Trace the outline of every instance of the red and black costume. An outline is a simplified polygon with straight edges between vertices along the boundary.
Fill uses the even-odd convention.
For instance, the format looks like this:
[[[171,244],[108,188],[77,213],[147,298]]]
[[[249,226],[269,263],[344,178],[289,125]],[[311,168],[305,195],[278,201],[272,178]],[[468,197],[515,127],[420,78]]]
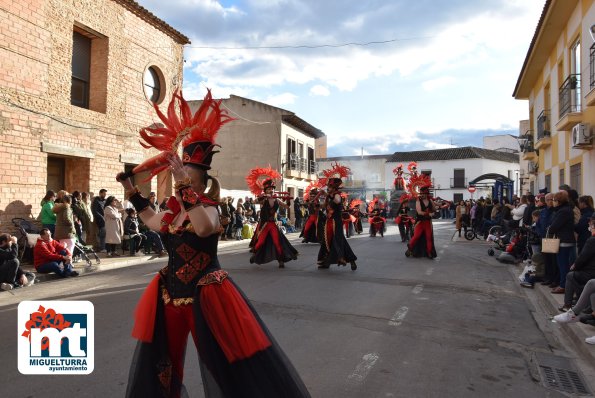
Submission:
[[[169,254],[168,264],[155,277],[145,291],[136,309],[133,336],[139,340],[130,371],[126,397],[188,397],[183,385],[184,363],[188,335],[192,334],[198,352],[205,397],[310,397],[306,387],[245,296],[219,264],[217,256],[218,232],[205,237],[198,236],[194,229],[191,219],[197,220],[197,214],[212,213],[218,202],[202,194],[197,194],[185,180],[176,184],[177,198],[171,197],[167,203],[168,211],[156,214],[149,207],[149,201],[136,190],[129,198],[141,217],[153,215],[162,221],[160,232]],[[200,132],[190,137],[191,142],[184,142],[183,163],[205,170],[209,170],[214,147],[213,138],[225,118],[218,101],[212,101],[209,91],[198,112],[204,117],[188,127],[191,113],[183,97],[175,95],[174,100],[179,99],[182,119],[171,120],[177,116],[173,110],[166,118],[160,116],[167,128],[176,132],[196,127]],[[176,218],[187,215],[181,224]],[[127,177],[121,174],[118,179]]]
[[[354,217],[355,221],[353,221],[354,229],[355,233],[360,234],[363,232],[363,228],[361,219],[364,215],[362,214],[360,210],[360,206],[363,202],[359,199],[355,199],[351,201],[350,206],[350,212],[353,217]]]
[[[414,235],[408,244],[408,248],[406,252],[406,256],[435,258],[437,255],[434,243],[432,219],[435,210],[434,205],[429,196],[429,185],[425,185],[420,188],[420,193],[424,197],[417,197],[416,202],[416,222],[414,228]],[[415,183],[410,180],[410,185]]]
[[[375,198],[369,205],[369,218],[368,220],[370,225],[369,232],[371,237],[375,237],[379,233],[382,238],[384,233],[386,223],[386,219],[382,215],[382,210],[379,206],[378,198]]]
[[[300,237],[303,238],[302,243],[319,243],[318,230],[319,217],[324,217],[321,212],[321,208],[318,196],[318,188],[308,186],[304,195],[304,199],[308,209],[308,217],[301,232]]]
[[[277,223],[277,215],[280,205],[279,199],[274,194],[266,195],[267,190],[274,191],[275,187],[274,179],[282,177],[277,171],[269,167],[267,168],[256,168],[251,170],[246,180],[252,192],[261,194],[256,199],[261,205],[259,222],[251,242],[251,251],[253,254],[250,259],[250,263],[264,264],[275,260],[279,262],[279,267],[283,268],[285,262],[297,259],[298,252],[290,243],[283,233],[281,232]],[[264,176],[264,181],[259,179]]]
[[[407,201],[401,201],[397,217],[395,218],[395,222],[398,226],[402,242],[408,242],[413,235],[413,226],[416,218],[410,216],[409,213],[410,209],[407,205]]]
[[[403,175],[404,173],[402,164],[399,164],[393,171],[394,175],[396,176],[394,182],[395,190],[399,191],[401,190],[405,190],[406,185],[405,182]]]
[[[318,268],[329,268],[331,264],[345,265],[350,262],[352,270],[356,270],[357,266],[355,262],[357,258],[353,252],[343,232],[342,212],[343,210],[343,199],[339,190],[342,183],[341,177],[348,175],[349,170],[347,167],[336,164],[331,169],[322,171],[325,175],[328,188],[333,190],[333,193],[327,193],[324,204],[324,208],[326,211],[326,218],[322,227],[322,232],[321,246],[318,255]]]
[[[348,203],[344,203],[344,207],[341,216],[345,233],[345,236],[348,238],[352,236],[355,232],[354,225],[356,221],[356,219],[351,213],[351,211],[347,204]]]

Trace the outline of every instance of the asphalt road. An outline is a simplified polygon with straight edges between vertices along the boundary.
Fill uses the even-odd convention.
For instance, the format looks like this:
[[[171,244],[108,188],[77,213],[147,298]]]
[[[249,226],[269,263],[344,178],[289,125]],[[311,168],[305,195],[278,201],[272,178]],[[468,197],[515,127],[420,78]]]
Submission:
[[[220,262],[247,295],[302,377],[313,397],[554,397],[563,395],[541,385],[531,358],[536,353],[563,349],[552,334],[536,320],[542,317],[514,281],[509,269],[487,257],[484,245],[452,241],[453,224],[437,221],[435,228],[438,258],[434,260],[406,258],[396,227],[390,226],[385,238],[362,235],[348,240],[358,256],[358,269],[354,272],[347,267],[318,270],[315,265],[317,245],[294,242],[300,253],[299,260],[286,263],[286,269],[278,269],[276,263],[257,266],[248,263],[247,243],[227,248],[220,254]],[[0,397],[119,397],[124,395],[130,361],[136,342],[130,337],[133,310],[144,288],[162,264],[136,266],[44,283],[10,293],[0,293],[0,386]],[[90,300],[95,306],[95,371],[89,376],[24,376],[17,370],[17,306],[20,301],[41,299]],[[195,349],[190,341],[186,361],[185,382],[191,397],[203,397]]]

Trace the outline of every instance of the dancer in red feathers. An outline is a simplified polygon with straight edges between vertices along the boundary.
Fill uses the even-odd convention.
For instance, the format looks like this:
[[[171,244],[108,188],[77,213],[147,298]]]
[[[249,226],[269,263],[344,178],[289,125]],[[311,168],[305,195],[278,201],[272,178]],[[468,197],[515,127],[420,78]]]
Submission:
[[[350,210],[350,214],[354,217],[355,221],[353,221],[354,229],[355,233],[360,234],[363,232],[363,228],[361,219],[364,215],[361,212],[360,207],[363,203],[363,201],[359,199],[355,199],[351,201],[349,206]]]
[[[431,198],[430,192],[431,180],[427,175],[422,174],[409,178],[408,190],[411,196],[416,198],[416,220],[413,236],[408,244],[408,248],[406,252],[406,256],[420,257],[424,256],[431,259],[437,257],[434,242],[433,233],[432,216],[436,208],[434,203]]]
[[[257,195],[257,203],[261,206],[260,213],[260,217],[257,227],[250,245],[253,253],[250,259],[250,263],[264,264],[274,260],[278,261],[279,268],[284,268],[285,262],[297,259],[298,251],[293,247],[285,236],[281,231],[277,223],[277,213],[280,207],[288,208],[289,204],[279,199],[291,200],[287,193],[274,193],[276,187],[274,179],[280,178],[281,174],[269,167],[267,168],[256,168],[251,170],[246,180],[252,192]]]
[[[324,218],[324,214],[322,212],[319,197],[319,185],[320,179],[315,183],[311,183],[306,189],[304,195],[304,202],[308,209],[308,217],[301,232],[300,237],[303,238],[302,243],[319,243],[320,241],[318,234],[319,219]]]
[[[128,174],[120,173],[117,178],[126,190],[127,196],[148,228],[160,232],[169,254],[168,265],[159,271],[144,293],[137,307],[133,336],[139,340],[131,366],[126,397],[188,397],[183,385],[185,352],[189,333],[197,348],[205,397],[309,397],[309,393],[297,373],[242,292],[225,271],[221,269],[217,256],[217,249],[220,226],[217,206],[219,199],[219,182],[208,174],[215,146],[215,136],[221,126],[232,120],[220,107],[220,101],[213,100],[209,92],[194,116],[181,94],[175,93],[166,116],[157,111],[165,127],[157,129],[144,129],[141,135],[147,144],[164,152],[137,167],[133,172],[163,170],[169,168],[175,180],[175,195],[167,200],[168,211],[156,213],[137,188],[133,187]],[[177,147],[181,143],[183,147],[183,158],[177,156]],[[180,108],[181,118],[175,113],[176,106]]]
[[[347,177],[349,170],[347,167],[335,163],[332,168],[323,171],[327,185],[327,192],[321,191],[321,194],[326,194],[324,205],[326,212],[326,219],[323,226],[322,231],[321,247],[318,254],[318,269],[329,268],[331,264],[345,265],[350,262],[352,271],[357,269],[356,261],[357,259],[345,237],[342,226],[342,222],[343,198],[340,190],[342,183],[342,178]]]

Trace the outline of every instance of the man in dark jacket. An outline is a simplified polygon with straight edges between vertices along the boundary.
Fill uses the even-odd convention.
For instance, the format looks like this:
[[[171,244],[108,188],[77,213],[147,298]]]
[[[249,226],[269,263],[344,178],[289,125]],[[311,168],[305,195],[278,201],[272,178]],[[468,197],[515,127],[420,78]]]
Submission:
[[[572,306],[572,301],[576,293],[577,298],[580,296],[584,287],[588,281],[595,278],[595,215],[592,215],[589,224],[589,229],[591,236],[586,241],[582,251],[578,256],[575,262],[571,267],[566,277],[566,281],[564,301],[564,305],[558,309],[561,311],[568,311]]]
[[[104,213],[104,209],[107,193],[107,189],[100,189],[99,195],[94,198],[91,206],[91,210],[93,215],[97,230],[97,235],[99,243],[98,251],[105,252],[106,250],[105,242],[106,238],[106,234]]]
[[[18,251],[17,238],[6,233],[0,234],[0,286],[2,290],[11,290],[15,287],[27,286],[33,283],[34,278],[33,274],[30,274],[31,281],[29,280],[27,275],[20,266],[20,263],[18,259]]]
[[[526,195],[527,201],[527,206],[526,206],[524,211],[522,221],[523,219],[523,226],[528,227],[532,226],[532,214],[533,212],[536,208],[535,200],[535,196],[531,194],[527,194],[529,195]]]

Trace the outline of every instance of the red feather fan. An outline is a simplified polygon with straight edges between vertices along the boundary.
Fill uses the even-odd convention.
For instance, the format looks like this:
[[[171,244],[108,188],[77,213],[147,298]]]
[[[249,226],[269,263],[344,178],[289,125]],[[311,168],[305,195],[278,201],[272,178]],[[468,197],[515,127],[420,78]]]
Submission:
[[[412,176],[409,180],[407,185],[407,189],[409,193],[412,198],[417,198],[419,194],[421,188],[426,187],[431,187],[432,183],[431,179],[428,175],[424,174],[419,174],[421,175]]]
[[[267,168],[255,168],[251,169],[249,173],[246,177],[246,181],[248,186],[250,190],[254,195],[258,195],[262,194],[263,190],[263,182],[268,179],[276,180],[281,178],[281,174],[276,170],[271,168],[270,164]]]

